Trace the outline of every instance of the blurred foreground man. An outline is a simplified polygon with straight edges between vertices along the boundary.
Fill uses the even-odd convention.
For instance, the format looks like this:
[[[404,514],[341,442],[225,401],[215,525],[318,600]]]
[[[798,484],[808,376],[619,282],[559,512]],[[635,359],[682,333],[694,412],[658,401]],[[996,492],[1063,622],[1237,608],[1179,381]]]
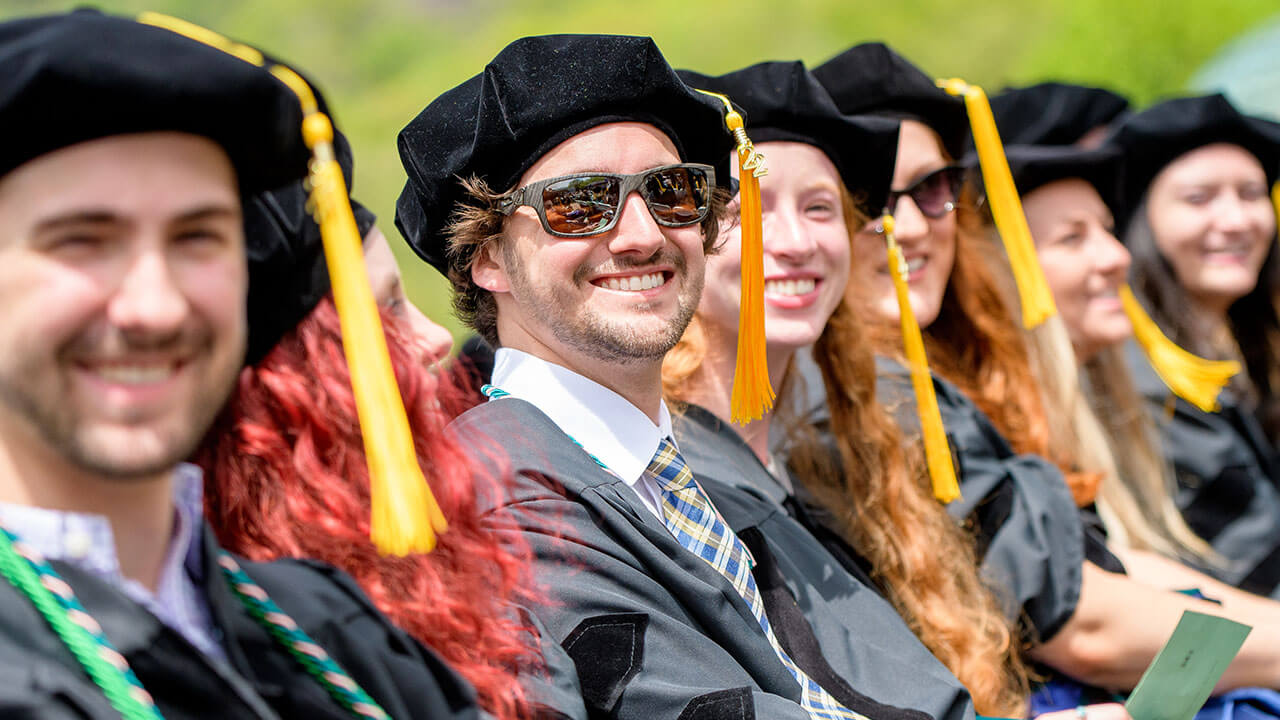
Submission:
[[[245,357],[247,272],[241,198],[294,181],[305,175],[308,153],[301,136],[303,113],[296,94],[264,68],[164,29],[88,11],[0,23],[0,123],[9,138],[0,153],[0,431],[0,717],[197,718],[477,717],[469,688],[429,653],[381,617],[346,575],[306,562],[251,563],[220,550],[203,521],[200,471],[181,462],[196,446],[229,394]]]

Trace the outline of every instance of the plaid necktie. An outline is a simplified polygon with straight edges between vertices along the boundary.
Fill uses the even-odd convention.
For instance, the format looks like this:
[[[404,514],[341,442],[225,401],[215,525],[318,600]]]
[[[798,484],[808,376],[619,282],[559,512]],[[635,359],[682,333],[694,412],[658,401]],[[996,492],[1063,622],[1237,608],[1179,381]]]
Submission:
[[[662,517],[665,525],[682,546],[708,563],[730,582],[752,611],[778,657],[799,684],[802,691],[801,704],[814,720],[867,720],[863,716],[844,707],[794,663],[778,642],[765,612],[763,602],[751,571],[755,562],[748,549],[722,519],[707,496],[697,484],[682,457],[668,438],[663,438],[645,473],[657,482],[662,502]]]

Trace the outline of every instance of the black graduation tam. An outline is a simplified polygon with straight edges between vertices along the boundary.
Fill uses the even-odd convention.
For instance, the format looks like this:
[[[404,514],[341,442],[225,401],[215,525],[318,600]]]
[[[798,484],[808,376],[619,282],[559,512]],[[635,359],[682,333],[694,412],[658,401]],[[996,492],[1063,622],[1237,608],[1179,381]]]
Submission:
[[[249,331],[247,362],[254,365],[273,348],[281,337],[301,322],[330,290],[330,281],[319,227],[307,208],[308,194],[300,180],[283,188],[253,196],[243,204],[249,277],[248,309]],[[341,167],[347,187],[351,189],[353,178],[353,156],[347,138],[335,129],[334,140],[335,157]],[[375,224],[377,216],[352,198],[351,203],[360,237],[364,238]]]
[[[822,150],[834,164],[844,184],[871,217],[879,215],[886,204],[896,157],[899,122],[871,116],[852,117],[841,113],[825,90],[800,62],[764,62],[716,77],[685,70],[678,73],[691,87],[717,92],[728,96],[745,114],[746,128],[754,143],[773,141],[792,141],[810,144]]]
[[[6,139],[0,146],[0,176],[37,157],[76,143],[114,135],[154,131],[180,131],[208,137],[221,145],[231,158],[244,193],[279,187],[305,175],[309,153],[301,137],[302,110],[295,94],[263,68],[171,31],[87,9],[68,13],[0,22],[0,124]]]
[[[853,115],[871,114],[921,121],[938,133],[952,159],[963,157],[969,124],[963,99],[951,95],[937,86],[936,80],[882,43],[874,42],[854,46],[812,70],[813,75],[826,89],[842,112]]]
[[[1118,147],[1124,155],[1125,173],[1120,195],[1123,206],[1124,223],[1142,200],[1151,182],[1169,163],[1186,153],[1203,146],[1220,142],[1239,145],[1258,158],[1266,174],[1269,187],[1275,183],[1280,172],[1280,138],[1268,124],[1242,114],[1221,94],[1166,100],[1128,118],[1119,125],[1108,139],[1108,143]],[[1117,217],[1118,227],[1124,227],[1121,218]]]
[[[1056,82],[1046,82],[1022,88],[1009,88],[990,98],[990,105],[1002,140],[1008,145],[1069,145],[1078,141],[1095,128],[1111,124],[1128,110],[1129,103],[1127,99],[1107,89]]]
[[[497,192],[509,191],[529,167],[560,142],[593,127],[611,122],[636,121],[652,124],[668,135],[685,161],[714,165],[718,183],[727,187],[733,140],[725,125],[723,103],[687,87],[670,67],[651,38],[601,35],[553,35],[522,38],[505,47],[481,73],[435,99],[401,131],[397,145],[409,179],[397,203],[396,224],[415,251],[431,265],[446,273],[446,231],[459,203],[466,198],[460,179],[476,175]]]
[[[1006,157],[1019,194],[1023,196],[1043,186],[1060,180],[1079,178],[1091,184],[1114,214],[1119,208],[1118,193],[1122,171],[1122,155],[1115,147],[1084,149],[1069,145],[1010,145],[1005,147]]]

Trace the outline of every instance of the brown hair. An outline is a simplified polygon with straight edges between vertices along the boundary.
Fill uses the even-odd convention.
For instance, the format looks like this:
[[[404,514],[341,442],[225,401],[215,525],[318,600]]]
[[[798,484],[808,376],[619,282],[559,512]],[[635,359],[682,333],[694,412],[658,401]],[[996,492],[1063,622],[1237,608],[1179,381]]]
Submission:
[[[965,185],[955,211],[957,219],[955,261],[937,318],[923,331],[927,355],[933,371],[958,387],[991,421],[1017,452],[1040,455],[1052,460],[1063,472],[1076,503],[1086,505],[1093,501],[1102,474],[1077,468],[1074,455],[1063,446],[1065,438],[1052,433],[1041,389],[1022,330],[1004,290],[988,265],[989,257],[1003,257],[985,230],[982,216],[975,204],[977,189],[971,184]],[[891,356],[901,356],[901,335],[896,322],[877,324],[874,340],[879,350]]]
[[[1230,337],[1205,337],[1193,328],[1184,309],[1191,301],[1190,296],[1178,280],[1171,265],[1158,248],[1149,222],[1146,196],[1135,210],[1123,238],[1132,255],[1132,289],[1162,330],[1179,346],[1207,358],[1243,360],[1246,371],[1232,380],[1231,387],[1257,405],[1256,414],[1267,436],[1273,444],[1280,444],[1280,253],[1273,238],[1254,289],[1233,303],[1226,314]]]
[[[514,187],[500,193],[495,193],[481,177],[473,176],[460,180],[466,191],[467,199],[458,205],[446,234],[448,246],[446,254],[448,270],[446,275],[452,286],[454,312],[462,322],[473,329],[493,348],[501,347],[497,332],[497,306],[491,293],[475,284],[471,276],[471,269],[477,257],[487,246],[501,242],[506,217],[499,210],[500,202],[514,191]],[[719,225],[731,196],[727,190],[718,186],[712,192],[708,214],[701,224],[704,252],[712,252],[715,240],[719,234]]]
[[[836,531],[870,562],[875,578],[918,639],[962,681],[982,714],[1008,716],[1024,714],[1029,692],[1028,670],[1022,662],[1016,636],[991,590],[980,579],[973,540],[934,498],[920,452],[907,453],[898,426],[877,399],[875,361],[850,299],[842,299],[813,350],[826,384],[834,449],[812,426],[784,418],[789,438],[788,463],[797,480],[836,518]],[[688,381],[709,351],[696,318],[675,350],[669,353],[663,369],[664,388],[675,401],[689,397]],[[844,212],[851,233],[866,222],[845,191]],[[778,407],[785,407],[793,393],[803,394],[794,378],[783,382]]]

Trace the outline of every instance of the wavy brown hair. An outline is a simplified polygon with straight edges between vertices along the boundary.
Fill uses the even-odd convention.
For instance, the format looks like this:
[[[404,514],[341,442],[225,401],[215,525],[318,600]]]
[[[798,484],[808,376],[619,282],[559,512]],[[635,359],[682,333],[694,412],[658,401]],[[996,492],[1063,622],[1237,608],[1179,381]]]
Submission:
[[[779,416],[788,429],[788,464],[794,476],[835,519],[835,530],[871,564],[873,576],[916,636],[968,689],[980,713],[1001,716],[1023,716],[1027,708],[1029,679],[1015,632],[990,588],[980,578],[973,537],[958,525],[933,496],[921,453],[904,451],[906,443],[890,414],[877,400],[875,360],[849,298],[840,302],[815,346],[814,354],[823,374],[831,417],[829,438],[805,423]],[[709,349],[697,317],[664,364],[664,388],[674,401],[688,401],[691,380]],[[790,406],[790,397],[803,393],[795,377],[782,382],[778,408]],[[866,222],[845,191],[844,210],[847,227],[858,228]]]
[[[1068,438],[1053,431],[1023,331],[1009,299],[1009,292],[989,266],[989,258],[1003,256],[985,229],[983,217],[976,207],[977,190],[970,182],[963,190],[955,211],[957,223],[954,264],[937,318],[926,328],[922,328],[929,363],[934,372],[955,385],[987,415],[1016,452],[1048,457],[1062,470],[1077,504],[1086,505],[1094,500],[1102,473],[1079,468]],[[872,339],[878,350],[893,357],[902,356],[902,337],[896,320],[875,325]]]

